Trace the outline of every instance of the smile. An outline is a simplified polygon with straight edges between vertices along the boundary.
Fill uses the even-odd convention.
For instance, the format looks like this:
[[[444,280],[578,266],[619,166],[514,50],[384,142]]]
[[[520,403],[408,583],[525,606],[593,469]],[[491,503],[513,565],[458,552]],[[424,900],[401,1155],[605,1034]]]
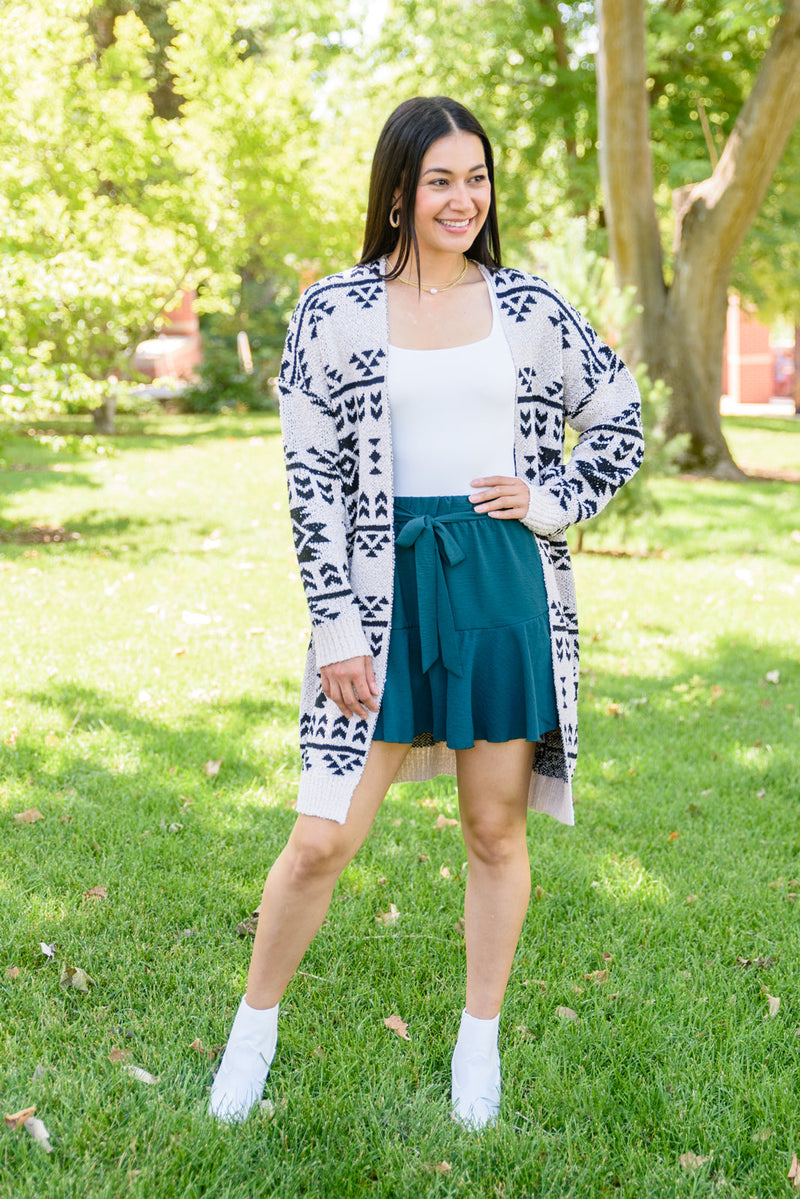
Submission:
[[[438,217],[437,222],[447,228],[458,230],[466,229],[471,224],[472,218],[456,221],[458,220],[445,220]]]

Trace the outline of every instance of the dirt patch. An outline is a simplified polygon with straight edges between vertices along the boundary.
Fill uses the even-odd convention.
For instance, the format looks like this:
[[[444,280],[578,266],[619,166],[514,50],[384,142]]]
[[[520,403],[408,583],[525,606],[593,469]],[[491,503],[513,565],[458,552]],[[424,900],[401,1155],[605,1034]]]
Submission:
[[[30,526],[17,526],[13,528],[0,529],[0,543],[4,543],[28,545],[72,542],[80,540],[81,534],[61,527],[55,527],[43,524],[35,524]]]

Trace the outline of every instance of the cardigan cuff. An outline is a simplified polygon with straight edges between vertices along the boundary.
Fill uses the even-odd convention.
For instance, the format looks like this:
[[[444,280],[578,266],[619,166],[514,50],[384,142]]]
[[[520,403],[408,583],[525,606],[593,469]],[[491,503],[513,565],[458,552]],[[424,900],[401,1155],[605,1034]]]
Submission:
[[[529,484],[530,498],[527,514],[521,521],[536,534],[543,536],[550,536],[564,531],[570,523],[568,516],[557,497],[547,488],[538,484]]]
[[[346,614],[313,628],[312,634],[317,668],[356,657],[371,656],[372,652],[368,644],[359,616],[355,614]]]

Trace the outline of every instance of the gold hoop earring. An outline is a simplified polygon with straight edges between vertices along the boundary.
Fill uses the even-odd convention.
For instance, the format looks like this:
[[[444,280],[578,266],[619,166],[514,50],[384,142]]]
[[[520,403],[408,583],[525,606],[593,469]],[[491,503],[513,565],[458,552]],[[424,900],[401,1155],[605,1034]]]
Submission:
[[[400,222],[400,210],[398,205],[390,211],[389,218],[389,224],[394,228],[399,228]]]

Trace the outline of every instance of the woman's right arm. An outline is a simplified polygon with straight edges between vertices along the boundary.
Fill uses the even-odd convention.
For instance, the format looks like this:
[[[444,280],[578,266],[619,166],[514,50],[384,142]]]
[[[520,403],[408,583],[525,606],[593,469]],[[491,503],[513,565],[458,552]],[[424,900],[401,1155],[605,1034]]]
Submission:
[[[360,700],[372,707],[367,697],[372,691],[370,649],[363,629],[358,604],[351,587],[347,549],[345,495],[339,460],[339,436],[325,378],[321,337],[313,338],[308,330],[309,296],[307,292],[296,308],[288,331],[278,384],[292,532],[303,585],[310,612],[317,669],[329,668],[323,676],[323,689],[346,715],[365,715]],[[354,701],[353,686],[360,698]],[[369,676],[364,660],[369,660]]]

